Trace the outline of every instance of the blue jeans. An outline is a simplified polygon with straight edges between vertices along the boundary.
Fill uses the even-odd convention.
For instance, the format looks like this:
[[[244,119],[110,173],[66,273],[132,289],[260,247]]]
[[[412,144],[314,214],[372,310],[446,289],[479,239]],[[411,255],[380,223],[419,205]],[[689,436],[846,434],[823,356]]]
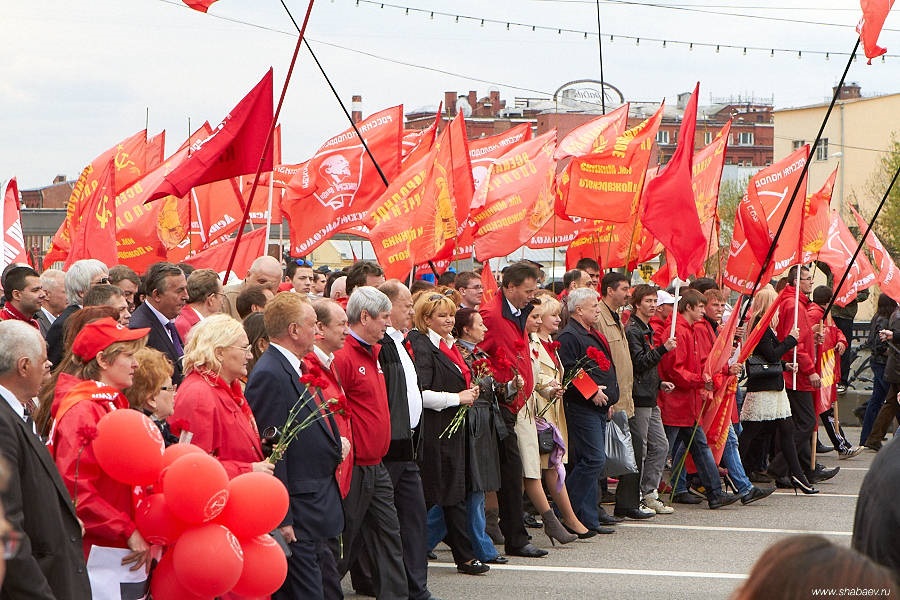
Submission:
[[[466,500],[468,532],[470,536],[475,557],[483,562],[496,558],[499,554],[491,539],[485,532],[486,523],[485,514],[485,493],[481,491],[468,492]],[[446,536],[447,532],[443,511],[440,506],[435,505],[427,512],[427,547],[430,551]]]
[[[707,491],[707,497],[711,498],[722,494],[721,483],[717,466],[714,461],[702,427],[697,427],[693,441],[690,446],[690,451],[702,483]],[[665,426],[670,449],[674,449],[677,441],[687,446],[694,427]],[[682,490],[678,489],[684,475],[683,468],[679,480],[675,485],[675,492],[686,491],[686,486]],[[676,456],[673,460],[673,470],[680,462],[680,458]]]
[[[738,439],[733,426],[729,426],[728,435],[722,458],[723,465],[728,471],[729,476],[737,488],[737,493],[742,497],[749,493],[753,486],[746,474],[741,461],[738,446]]]
[[[573,402],[565,402],[565,409],[569,438],[569,464],[571,468],[565,482],[570,500],[576,516],[589,529],[599,528],[598,495],[598,481],[603,474],[606,460],[605,449],[605,433],[607,425],[605,413]]]
[[[888,391],[889,385],[884,379],[885,365],[872,362],[871,366],[873,373],[873,387],[872,394],[867,404],[866,412],[863,421],[859,444],[864,445],[871,431],[878,414],[885,400]]]

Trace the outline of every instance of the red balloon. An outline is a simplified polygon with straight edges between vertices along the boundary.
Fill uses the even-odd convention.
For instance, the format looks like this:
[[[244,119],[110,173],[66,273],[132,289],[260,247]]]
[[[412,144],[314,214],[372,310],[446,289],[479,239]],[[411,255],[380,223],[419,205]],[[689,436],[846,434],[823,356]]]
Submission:
[[[93,442],[93,449],[99,464],[105,473],[117,481],[130,485],[150,485],[156,481],[161,471],[164,446],[162,435],[153,421],[139,411],[128,409],[119,409],[106,414],[97,422],[97,435]]]
[[[190,523],[202,523],[212,520],[221,513],[228,499],[228,477],[221,463],[216,459],[204,453],[189,453],[177,459],[168,467],[163,475],[163,485],[166,504],[175,515]]]
[[[278,479],[267,473],[251,472],[237,476],[228,483],[229,500],[217,521],[228,528],[241,540],[262,535],[276,528],[283,520],[287,512],[289,504],[289,496],[284,484]]]
[[[287,560],[284,553],[272,537],[268,535],[264,535],[240,541],[244,554],[244,566],[239,580],[232,589],[233,593],[249,597],[268,596],[278,590],[285,581],[287,574]]]
[[[153,600],[212,600],[215,596],[199,596],[191,592],[180,583],[175,573],[173,563],[173,552],[169,551],[164,554],[152,573],[150,584],[150,589]]]
[[[176,460],[182,456],[192,453],[197,453],[206,454],[202,449],[195,445],[187,443],[176,443],[164,449],[162,467],[164,469],[172,464]]]
[[[173,544],[183,532],[188,528],[189,524],[175,516],[166,504],[163,494],[156,493],[142,498],[138,503],[135,509],[135,522],[139,531],[146,541],[152,544],[166,546]]]
[[[184,532],[175,545],[173,551],[173,566],[179,582],[194,594],[202,596],[219,596],[232,589],[241,576],[244,561],[241,546],[236,537],[226,527],[216,524],[209,524],[199,526]]]

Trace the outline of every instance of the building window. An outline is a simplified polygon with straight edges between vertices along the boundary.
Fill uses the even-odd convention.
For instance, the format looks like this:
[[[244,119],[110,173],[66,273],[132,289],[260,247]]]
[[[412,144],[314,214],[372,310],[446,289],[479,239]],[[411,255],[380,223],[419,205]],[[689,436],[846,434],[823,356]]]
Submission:
[[[713,140],[713,133],[711,132],[704,132],[704,145],[709,145]]]
[[[657,132],[656,140],[658,144],[669,144],[669,131],[661,130]]]
[[[795,151],[799,149],[806,144],[805,140],[793,140],[792,145],[792,149]]]
[[[816,161],[824,161],[828,160],[828,138],[821,138],[819,143],[816,149]]]
[[[753,132],[739,132],[739,136],[738,145],[753,145],[754,141],[753,140]]]

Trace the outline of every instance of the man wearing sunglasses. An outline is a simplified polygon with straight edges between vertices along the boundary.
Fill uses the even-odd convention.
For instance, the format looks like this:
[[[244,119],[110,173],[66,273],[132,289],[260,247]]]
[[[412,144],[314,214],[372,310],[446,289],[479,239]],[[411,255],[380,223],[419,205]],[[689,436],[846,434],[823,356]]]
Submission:
[[[35,432],[30,413],[42,382],[49,369],[45,345],[38,330],[23,322],[7,321],[0,324],[0,454],[9,464],[9,483],[2,495],[2,503],[12,529],[2,533],[7,572],[0,589],[0,598],[70,598],[76,600],[88,600],[92,596],[83,556],[81,530],[70,496],[45,446]],[[20,538],[15,552],[16,538]]]
[[[302,297],[310,297],[312,294],[312,289],[315,276],[313,270],[313,263],[303,258],[289,261],[286,268],[285,273],[286,278],[291,282],[294,292],[301,294]]]

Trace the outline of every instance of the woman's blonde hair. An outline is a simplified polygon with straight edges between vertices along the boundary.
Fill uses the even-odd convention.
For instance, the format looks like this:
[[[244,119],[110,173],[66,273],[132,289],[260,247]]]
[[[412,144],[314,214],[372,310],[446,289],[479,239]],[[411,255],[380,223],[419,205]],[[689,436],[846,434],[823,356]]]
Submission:
[[[429,328],[426,321],[439,310],[447,310],[450,315],[455,315],[457,311],[457,306],[451,297],[435,291],[424,291],[419,294],[415,301],[414,308],[414,316],[413,320],[415,328],[421,332],[427,334]]]
[[[540,303],[535,305],[532,312],[538,312],[541,316],[550,315],[559,315],[562,309],[562,305],[556,298],[551,295],[542,295],[540,298]]]
[[[143,347],[134,356],[138,362],[138,366],[134,373],[132,386],[123,392],[131,407],[138,410],[144,409],[150,399],[155,397],[165,383],[174,373],[174,367],[165,354],[153,348]]]
[[[103,356],[104,361],[109,364],[115,361],[120,354],[127,353],[135,354],[146,346],[147,340],[146,336],[138,340],[118,342],[114,342],[100,352],[91,360],[81,365],[78,375],[81,379],[99,381],[103,371],[98,361],[98,357]],[[74,358],[76,365],[81,361],[76,355]]]
[[[751,304],[751,324],[755,325],[756,320],[762,317],[775,301],[778,295],[771,285],[767,285],[756,293]],[[770,325],[773,329],[777,328],[778,322],[778,312],[773,314]]]
[[[203,319],[192,328],[187,345],[184,350],[183,365],[185,375],[197,368],[203,367],[212,371],[218,371],[221,367],[221,363],[215,353],[216,349],[233,345],[244,336],[245,332],[241,323],[227,314],[218,314]]]

